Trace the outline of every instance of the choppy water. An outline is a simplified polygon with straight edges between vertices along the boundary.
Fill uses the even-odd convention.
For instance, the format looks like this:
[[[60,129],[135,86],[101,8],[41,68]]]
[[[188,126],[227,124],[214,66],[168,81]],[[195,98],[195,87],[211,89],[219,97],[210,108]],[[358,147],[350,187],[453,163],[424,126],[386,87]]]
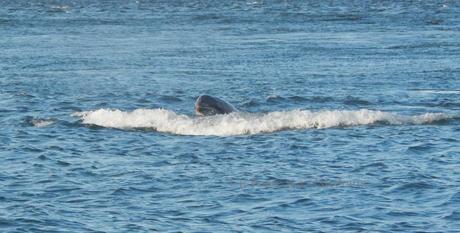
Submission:
[[[247,1],[23,1],[0,0],[0,164],[0,232],[218,232],[225,231],[248,232],[348,232],[364,231],[451,232],[460,231],[460,32],[459,3],[454,1]],[[194,117],[193,102],[201,94],[215,95],[235,105],[242,112],[210,117]]]

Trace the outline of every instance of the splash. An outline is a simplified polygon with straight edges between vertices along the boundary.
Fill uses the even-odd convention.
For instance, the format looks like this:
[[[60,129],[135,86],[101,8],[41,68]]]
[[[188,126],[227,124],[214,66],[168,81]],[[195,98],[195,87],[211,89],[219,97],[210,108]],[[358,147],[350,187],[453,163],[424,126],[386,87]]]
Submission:
[[[53,124],[54,122],[55,124],[55,121],[51,119],[33,119],[30,121],[30,125],[31,124],[35,127],[41,128],[46,127]]]
[[[43,128],[54,124],[55,122],[56,124],[56,119],[52,118],[38,118],[31,116],[27,116],[23,118],[23,125],[26,126],[31,126],[39,128]]]
[[[410,116],[401,115],[394,113],[370,110],[364,109],[355,111],[345,110],[327,110],[315,112],[307,110],[280,111],[265,113],[247,113],[237,112],[225,115],[217,115],[205,117],[193,117],[176,113],[172,111],[164,109],[139,109],[129,112],[113,109],[100,109],[98,110],[74,113],[73,115],[81,119],[83,124],[94,125],[105,127],[121,129],[151,129],[159,132],[163,132],[181,135],[211,135],[222,136],[252,134],[267,133],[285,130],[358,126],[359,125],[368,125],[378,123],[397,125],[408,124],[427,124],[443,120],[447,120],[454,117],[443,113],[427,113],[422,115]]]

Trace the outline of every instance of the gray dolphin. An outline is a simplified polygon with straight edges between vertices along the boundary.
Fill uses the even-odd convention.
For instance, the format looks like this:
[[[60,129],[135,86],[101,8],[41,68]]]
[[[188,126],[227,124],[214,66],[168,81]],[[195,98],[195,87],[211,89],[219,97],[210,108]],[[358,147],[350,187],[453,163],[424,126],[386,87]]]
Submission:
[[[230,104],[219,98],[207,95],[202,95],[200,96],[199,96],[195,103],[195,111],[197,115],[201,115],[206,116],[220,114],[227,114],[233,112],[238,111],[235,107]]]

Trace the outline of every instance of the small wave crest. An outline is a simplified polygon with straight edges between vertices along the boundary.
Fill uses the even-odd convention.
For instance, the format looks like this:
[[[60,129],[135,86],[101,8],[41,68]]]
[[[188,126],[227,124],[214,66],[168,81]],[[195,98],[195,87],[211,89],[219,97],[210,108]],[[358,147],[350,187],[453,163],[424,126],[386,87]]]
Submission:
[[[455,117],[442,113],[429,113],[413,116],[409,116],[386,112],[369,110],[365,109],[353,111],[349,110],[326,110],[314,112],[307,110],[302,110],[280,111],[265,113],[251,113],[237,112],[225,115],[219,115],[203,117],[193,117],[181,114],[165,109],[138,109],[129,112],[116,109],[98,109],[98,110],[74,113],[73,115],[81,119],[83,124],[94,125],[105,127],[121,129],[151,129],[156,131],[182,135],[209,135],[222,136],[252,134],[267,133],[286,130],[317,128],[345,127],[349,126],[366,125],[379,123],[399,125],[404,124],[427,124],[450,119]]]

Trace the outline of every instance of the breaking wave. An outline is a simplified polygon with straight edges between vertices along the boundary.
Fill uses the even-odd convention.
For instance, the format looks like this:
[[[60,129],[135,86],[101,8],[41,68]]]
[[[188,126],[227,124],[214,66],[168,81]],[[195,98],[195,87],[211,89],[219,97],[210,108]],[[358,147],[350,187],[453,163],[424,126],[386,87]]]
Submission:
[[[164,109],[138,109],[129,112],[116,109],[98,109],[98,110],[74,113],[73,115],[81,119],[83,124],[120,129],[151,129],[156,131],[181,135],[209,135],[224,136],[266,133],[287,130],[318,128],[342,127],[375,124],[379,123],[395,125],[410,124],[427,124],[451,119],[456,117],[443,113],[428,113],[420,115],[410,116],[388,112],[376,111],[364,109],[354,111],[350,110],[325,110],[316,112],[307,110],[302,110],[280,111],[265,113],[249,113],[237,112],[225,115],[220,115],[201,117],[193,117],[176,113],[172,111]]]

